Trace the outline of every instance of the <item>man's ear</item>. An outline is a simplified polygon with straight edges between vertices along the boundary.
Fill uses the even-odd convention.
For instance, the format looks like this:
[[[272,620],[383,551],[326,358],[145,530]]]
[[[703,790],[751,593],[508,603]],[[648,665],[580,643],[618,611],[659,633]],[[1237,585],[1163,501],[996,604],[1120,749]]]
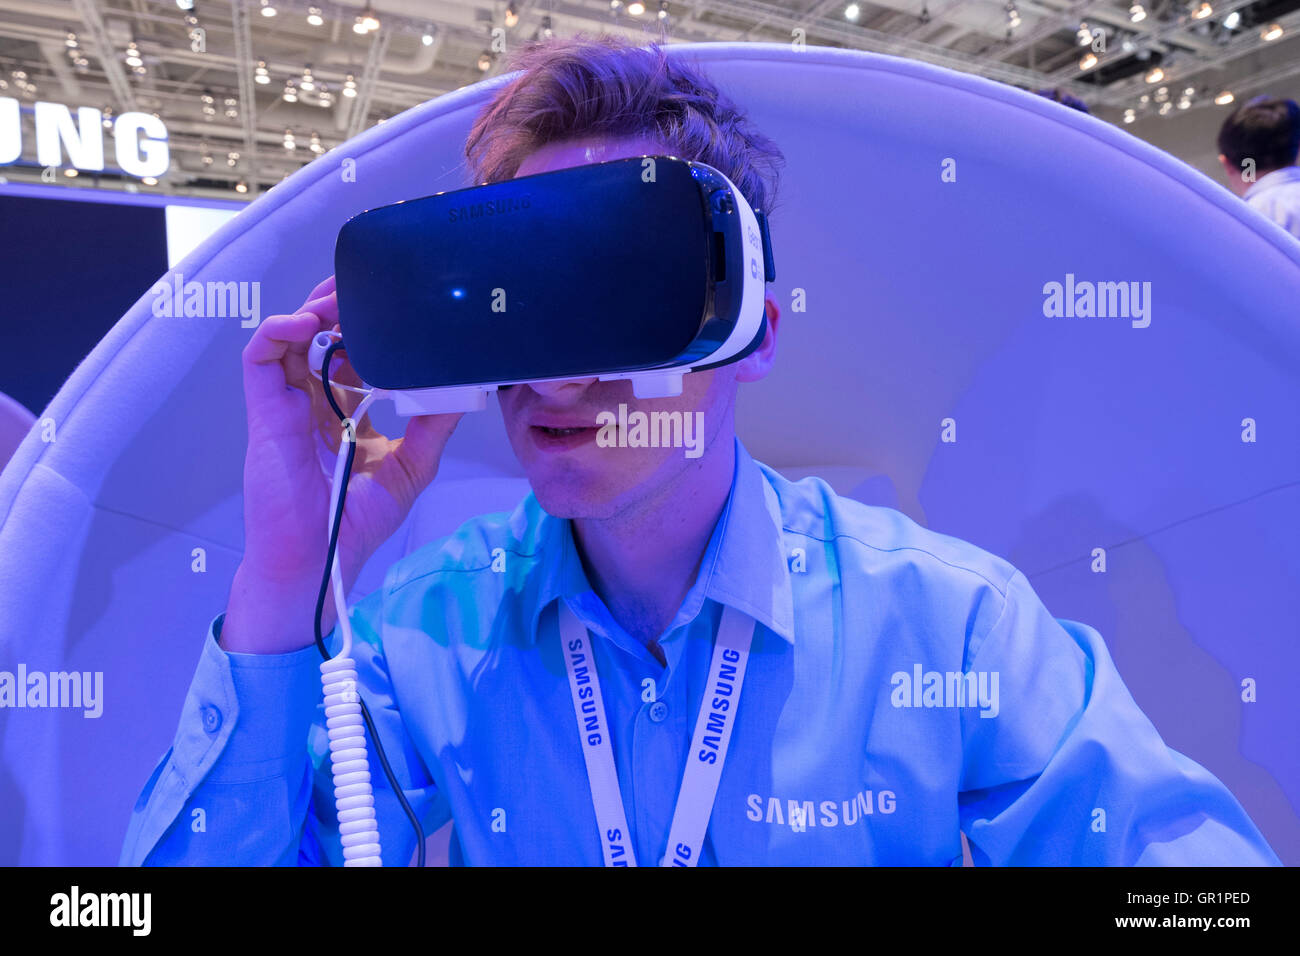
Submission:
[[[771,295],[767,294],[765,298],[765,310],[767,325],[764,340],[756,350],[737,363],[736,378],[737,382],[747,382],[760,380],[768,374],[774,361],[780,313],[780,309]]]
[[[765,296],[765,305],[770,323],[774,323],[778,321],[780,316],[780,310],[770,293]]]

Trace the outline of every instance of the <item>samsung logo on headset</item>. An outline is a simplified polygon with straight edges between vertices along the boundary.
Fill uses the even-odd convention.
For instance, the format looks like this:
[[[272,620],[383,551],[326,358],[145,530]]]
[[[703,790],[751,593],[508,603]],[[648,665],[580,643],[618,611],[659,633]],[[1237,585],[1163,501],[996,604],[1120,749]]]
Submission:
[[[529,208],[530,204],[529,196],[513,197],[476,203],[464,206],[454,207],[449,210],[449,222],[461,222],[473,219],[502,215]]]

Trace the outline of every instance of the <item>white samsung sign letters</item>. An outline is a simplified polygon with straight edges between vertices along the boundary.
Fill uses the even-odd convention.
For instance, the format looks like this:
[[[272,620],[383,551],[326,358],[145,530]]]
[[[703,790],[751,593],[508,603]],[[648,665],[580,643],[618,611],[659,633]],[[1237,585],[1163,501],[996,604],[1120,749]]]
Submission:
[[[64,150],[70,165],[82,170],[95,172],[104,170],[103,116],[97,108],[78,107],[75,122],[69,107],[57,103],[35,102],[36,162],[45,167],[64,166]],[[125,173],[140,178],[163,175],[169,164],[169,150],[165,125],[161,120],[148,113],[127,112],[117,116],[113,123],[116,165]],[[0,166],[18,161],[22,153],[22,126],[19,100],[0,96]]]

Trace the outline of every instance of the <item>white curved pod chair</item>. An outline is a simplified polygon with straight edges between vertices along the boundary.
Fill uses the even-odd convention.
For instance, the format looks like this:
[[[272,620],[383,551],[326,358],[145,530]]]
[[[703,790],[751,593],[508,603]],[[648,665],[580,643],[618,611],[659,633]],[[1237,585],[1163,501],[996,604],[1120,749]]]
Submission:
[[[1190,167],[1102,122],[1009,87],[918,63],[847,51],[754,44],[671,46],[673,56],[693,56],[785,151],[789,165],[772,224],[781,319],[777,368],[767,380],[743,387],[737,427],[753,456],[793,476],[821,473],[841,492],[897,507],[923,523],[1001,554],[1026,572],[1052,612],[1098,627],[1136,699],[1169,743],[1221,776],[1287,863],[1300,862],[1299,785],[1289,732],[1297,723],[1297,697],[1276,682],[1298,668],[1300,477],[1300,244]],[[0,479],[0,669],[103,671],[103,715],[0,710],[0,863],[115,863],[133,801],[171,738],[209,620],[223,608],[242,547],[241,488],[245,433],[239,355],[250,333],[235,320],[155,318],[144,294],[69,379],[44,414],[58,426],[55,442],[31,432]],[[250,206],[174,269],[187,280],[260,281],[262,315],[294,310],[331,267],[335,232],[350,215],[384,203],[468,185],[461,152],[466,131],[498,78],[411,109],[323,156]],[[510,508],[525,488],[494,409],[462,420],[439,477],[406,525],[369,564],[352,597],[373,589],[390,561],[471,514]],[[1045,283],[1150,282],[1150,320],[1046,317]],[[376,422],[388,432],[402,424],[381,404]],[[1241,700],[1246,679],[1258,681],[1255,703]],[[1255,442],[1241,440],[1246,418],[1256,422]]]

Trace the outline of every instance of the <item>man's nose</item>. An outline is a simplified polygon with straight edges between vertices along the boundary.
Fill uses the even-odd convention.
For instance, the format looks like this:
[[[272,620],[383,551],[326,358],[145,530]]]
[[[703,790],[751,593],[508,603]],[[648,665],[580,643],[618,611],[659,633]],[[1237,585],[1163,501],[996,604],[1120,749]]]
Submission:
[[[572,401],[581,396],[590,385],[598,381],[596,377],[527,383],[527,387],[533,389],[541,398],[565,401]]]

